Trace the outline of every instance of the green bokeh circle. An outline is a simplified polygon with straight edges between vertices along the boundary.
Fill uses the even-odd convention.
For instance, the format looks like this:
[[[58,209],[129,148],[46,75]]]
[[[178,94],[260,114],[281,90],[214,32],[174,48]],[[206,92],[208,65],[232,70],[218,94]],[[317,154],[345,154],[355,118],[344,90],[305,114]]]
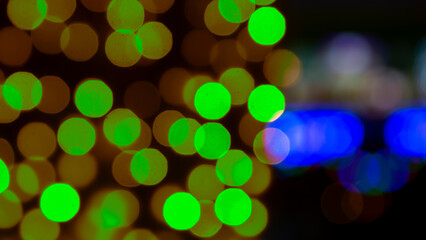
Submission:
[[[203,117],[207,119],[213,120],[217,120],[225,116],[229,111],[231,107],[231,96],[228,90],[220,83],[211,82],[203,85],[196,92],[194,100],[194,104],[195,108],[199,114]]]
[[[57,222],[67,222],[75,216],[79,210],[80,206],[80,198],[78,192],[73,188],[69,185],[64,183],[55,183],[46,188],[43,192],[40,199],[40,208],[45,217],[52,221]]]
[[[272,85],[260,85],[252,91],[249,97],[248,102],[248,109],[251,115],[257,120],[261,122],[269,122],[274,120],[280,116],[283,112],[285,108],[285,98],[283,94],[279,89]]]
[[[163,215],[166,222],[169,226],[177,230],[187,230],[194,226],[198,222],[200,218],[201,212],[201,208],[200,204],[197,199],[190,194],[185,192],[177,192],[172,195],[165,201],[163,209]]]
[[[84,115],[90,117],[101,117],[105,115],[111,108],[113,103],[113,94],[111,90],[103,81],[99,80],[89,80],[86,81],[78,87],[75,96],[75,103],[78,110]]]
[[[67,153],[71,155],[82,155],[88,152],[94,146],[96,139],[95,129],[93,127],[88,121],[82,118],[70,118],[65,121],[61,124],[59,128],[57,137],[58,143],[63,150]]]
[[[248,22],[248,30],[250,35],[254,41],[262,45],[271,45],[275,44],[282,39],[285,33],[286,29],[286,22],[284,16],[276,8],[272,7],[261,7],[254,12],[251,16]]]

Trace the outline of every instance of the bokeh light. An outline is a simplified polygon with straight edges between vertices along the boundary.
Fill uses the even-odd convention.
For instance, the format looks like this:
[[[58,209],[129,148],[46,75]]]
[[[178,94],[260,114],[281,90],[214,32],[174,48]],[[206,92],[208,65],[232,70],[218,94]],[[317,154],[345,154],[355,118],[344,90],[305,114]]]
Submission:
[[[252,174],[249,180],[242,186],[241,185],[241,189],[251,196],[254,195],[259,195],[263,193],[267,190],[271,183],[273,178],[272,173],[272,171],[269,165],[264,164],[261,162],[256,158],[252,156],[251,159],[252,159],[253,169]]]
[[[253,237],[259,235],[266,228],[268,221],[268,212],[266,208],[260,201],[256,199],[252,199],[252,211],[250,216],[248,220],[243,223],[243,224],[236,226],[233,227],[236,232],[241,235],[245,237]]]
[[[201,213],[201,207],[199,202],[191,194],[184,192],[178,192],[168,197],[164,204],[163,212],[164,218],[168,225],[172,228],[179,230],[187,230],[191,228],[199,221]]]
[[[113,102],[113,95],[111,89],[102,81],[98,79],[90,79],[85,81],[80,85],[78,87],[75,93],[75,104],[78,110],[84,115],[90,117],[101,117],[108,113],[112,106]]]
[[[251,215],[252,211],[252,201],[250,198],[243,190],[235,188],[228,188],[220,193],[217,198],[215,202],[215,211],[217,216],[220,221],[227,225],[236,226],[240,225],[247,221]]]
[[[164,146],[170,146],[169,139],[169,135],[170,129],[175,122],[180,119],[185,117],[180,112],[173,110],[166,110],[157,115],[158,116],[154,119],[153,128],[153,134],[158,143],[159,143]]]
[[[3,86],[4,85],[0,84],[0,112],[2,113],[0,116],[0,123],[10,123],[16,120],[19,116],[21,112],[21,111],[11,107],[6,101],[3,95]]]
[[[250,35],[254,41],[262,45],[271,45],[275,44],[282,39],[285,33],[286,29],[286,22],[284,16],[280,12],[280,11],[273,7],[261,7],[256,10],[250,17],[248,24],[248,30]]]
[[[193,226],[190,230],[193,234],[199,237],[206,238],[214,236],[222,227],[223,224],[218,219],[214,210],[214,203],[210,200],[201,200],[200,203],[201,209],[201,213],[200,218],[196,225]]]
[[[132,66],[138,62],[142,55],[143,47],[142,43],[140,39],[137,35],[130,31],[113,31],[107,38],[105,45],[105,52],[107,57],[111,63],[119,67],[128,67]]]
[[[68,154],[64,153],[59,157],[57,165],[57,171],[61,182],[69,184],[76,188],[82,188],[87,186],[94,181],[97,174],[98,168],[98,164],[94,156],[90,154],[86,154],[78,156]]]
[[[147,229],[135,229],[126,234],[123,240],[137,240],[141,239],[146,240],[158,240],[158,239],[154,233]]]
[[[285,98],[283,94],[279,89],[274,86],[270,85],[260,85],[253,90],[250,94],[248,101],[248,109],[251,115],[257,120],[263,122],[268,122],[273,121],[279,117],[283,112],[285,108]]]
[[[206,29],[195,29],[186,34],[183,40],[181,47],[182,54],[186,61],[193,66],[208,66],[210,62],[210,52],[216,42],[215,36]]]
[[[259,44],[253,40],[249,33],[248,28],[249,27],[243,27],[245,28],[241,29],[238,35],[237,40],[237,49],[240,56],[245,60],[249,62],[260,62],[264,61],[265,57],[270,53],[273,48],[273,45],[263,45]]]
[[[103,124],[103,131],[108,141],[118,146],[124,146],[129,145],[136,141],[141,133],[141,121],[131,110],[122,108],[118,108],[111,111],[106,117]]]
[[[218,178],[216,174],[216,168],[212,165],[204,164],[198,166],[191,171],[188,177],[187,182],[187,187],[190,193],[196,198],[202,200],[209,200],[214,201],[219,193],[224,190],[224,185]]]
[[[98,35],[97,34],[92,27],[85,23],[76,22],[69,25],[63,30],[60,39],[60,45],[62,50],[66,57],[72,60],[81,62],[86,61],[92,58],[96,53],[98,49],[99,43]]]
[[[155,185],[162,181],[165,177],[167,173],[168,169],[167,159],[165,157],[161,152],[156,149],[146,148],[134,154],[134,155],[131,161],[130,168],[132,175],[135,179],[135,180],[141,184],[148,185]]]
[[[62,52],[60,41],[61,35],[67,24],[61,22],[57,23],[48,21],[44,21],[41,25],[35,29],[31,31],[31,40],[35,48],[42,53],[51,55],[58,54]]]
[[[46,2],[47,6],[46,20],[48,20],[52,22],[64,22],[71,17],[74,12],[76,8],[76,0],[43,0]]]
[[[37,106],[42,98],[42,86],[40,82],[32,73],[26,72],[15,72],[7,78],[3,86],[3,96],[6,101],[12,108],[20,110],[29,110]]]
[[[48,158],[53,154],[56,149],[56,135],[54,131],[46,124],[41,122],[32,122],[22,127],[18,134],[17,140],[17,144],[18,148],[22,154],[28,159],[37,161],[44,160]]]
[[[43,192],[40,198],[40,208],[44,216],[50,220],[56,222],[65,222],[70,220],[76,215],[80,208],[80,198],[76,190],[67,184],[61,183],[55,183],[46,188]]]
[[[82,118],[78,118],[70,118],[64,121],[60,126],[58,130],[57,137],[58,142],[63,151],[71,155],[82,155],[86,153],[91,150],[95,143],[96,139],[95,129],[93,127],[88,121]]]
[[[138,218],[140,209],[139,201],[131,192],[124,190],[116,190],[108,193],[103,199],[100,207],[101,211],[102,225],[105,228],[109,228],[124,227],[128,226],[134,222]]]
[[[240,23],[244,22],[249,19],[250,15],[254,12],[255,8],[255,4],[249,0],[219,0],[218,5],[219,10],[222,16],[228,21],[234,23]]]
[[[220,181],[229,186],[240,186],[246,183],[251,177],[253,171],[253,167],[252,160],[243,151],[239,150],[232,149],[227,152],[224,156],[218,159],[216,166],[216,170],[217,176],[220,180]]]
[[[170,68],[164,72],[160,79],[159,86],[158,86],[162,99],[168,104],[176,106],[180,106],[185,104],[183,96],[183,92],[187,81],[191,78],[191,74],[187,70],[183,68]]]
[[[231,107],[231,95],[227,89],[223,85],[219,83],[210,82],[203,85],[197,90],[194,100],[194,104],[195,108],[199,114],[203,117],[207,119],[213,120],[217,120],[225,116],[229,111]]]
[[[299,78],[301,74],[301,62],[295,54],[288,50],[281,49],[277,49],[268,54],[264,62],[263,69],[264,74],[267,80],[272,84],[278,87],[288,87],[294,84]]]
[[[42,112],[50,114],[55,114],[60,112],[65,109],[68,105],[70,100],[70,90],[67,84],[60,77],[54,76],[45,76],[39,79],[42,86],[43,92],[41,100],[37,107]]]
[[[253,145],[253,151],[258,159],[262,162],[266,164],[276,165],[284,161],[288,155],[290,151],[291,144],[289,139],[284,132],[277,128],[266,128],[258,133],[254,140]]]
[[[0,157],[0,194],[4,192],[9,186],[10,180],[10,176],[8,167],[2,159]]]
[[[122,31],[124,30],[134,32],[142,26],[145,17],[144,13],[144,9],[141,3],[137,0],[112,0],[109,4],[107,11],[107,19],[110,26],[114,29],[118,31]]]
[[[186,83],[183,90],[183,99],[186,105],[186,106],[195,111],[194,101],[196,93],[199,88],[206,83],[210,82],[214,82],[214,81],[210,76],[206,75],[196,75],[189,79]]]
[[[36,208],[31,210],[26,213],[22,220],[20,224],[20,236],[25,240],[54,240],[58,238],[60,233],[60,228],[59,223],[48,220],[43,214],[40,209]]]
[[[47,10],[47,4],[45,0],[9,0],[7,6],[7,14],[11,22],[16,26],[24,30],[31,30],[36,28],[42,23],[46,16]]]
[[[4,217],[0,218],[0,229],[8,229],[13,227],[20,222],[21,219],[23,214],[23,210],[22,205],[18,197],[12,191],[8,190],[7,190],[2,193],[0,193],[0,209]]]
[[[135,179],[132,174],[131,169],[131,163],[133,158],[136,151],[123,151],[118,154],[114,159],[114,161],[112,165],[112,173],[114,178],[116,182],[125,187],[135,187],[141,185]]]
[[[163,13],[169,10],[173,5],[175,1],[176,0],[139,0],[145,8],[148,11],[152,13]]]
[[[105,12],[107,9],[111,1],[112,0],[80,0],[83,6],[89,10],[95,12]]]
[[[233,105],[240,105],[246,103],[251,92],[254,88],[254,80],[250,73],[243,68],[230,68],[221,74],[219,81],[229,92],[231,95],[231,101]]]
[[[219,123],[212,122],[204,124],[198,128],[194,137],[194,145],[196,150],[202,158],[211,159],[217,159],[225,155],[229,150],[231,143],[231,137],[228,131],[223,125]]]
[[[245,60],[241,56],[238,51],[238,47],[239,43],[233,39],[224,39],[217,42],[213,47],[210,52],[210,63],[217,74],[220,74],[230,68],[240,68],[245,67]]]
[[[163,214],[163,209],[165,201],[172,195],[178,192],[182,192],[183,190],[179,185],[171,184],[166,184],[157,188],[153,194],[152,195],[150,202],[150,209],[153,216],[156,220],[160,222],[165,223],[165,220]]]
[[[228,21],[224,18],[219,10],[219,0],[214,0],[209,3],[205,9],[204,15],[204,19],[205,25],[209,31],[216,35],[221,36],[226,36],[230,35],[235,32],[238,28],[240,24],[238,23],[233,23]]]
[[[155,59],[160,59],[167,55],[171,51],[173,43],[172,33],[163,23],[151,21],[146,23],[138,30],[137,35],[141,41],[143,46],[142,51],[142,55],[147,58],[157,60]]]
[[[21,66],[25,64],[28,60],[31,54],[32,50],[32,46],[31,39],[28,34],[24,31],[20,29],[10,26],[0,29],[0,63],[11,66]]]
[[[168,135],[169,143],[173,150],[180,154],[185,155],[190,155],[195,154],[196,150],[194,146],[194,141],[195,135],[200,126],[200,125],[195,119],[189,118],[181,118],[173,123],[171,127]]]
[[[124,97],[124,103],[125,107],[129,109],[135,113],[139,118],[146,119],[156,115],[160,107],[161,103],[161,97],[159,92],[157,88],[152,83],[145,81],[135,81],[126,89]]]
[[[5,139],[4,138],[0,138],[0,160],[1,158],[3,162],[8,168],[12,168],[13,165],[14,167],[15,159],[15,155],[14,150],[10,143]]]

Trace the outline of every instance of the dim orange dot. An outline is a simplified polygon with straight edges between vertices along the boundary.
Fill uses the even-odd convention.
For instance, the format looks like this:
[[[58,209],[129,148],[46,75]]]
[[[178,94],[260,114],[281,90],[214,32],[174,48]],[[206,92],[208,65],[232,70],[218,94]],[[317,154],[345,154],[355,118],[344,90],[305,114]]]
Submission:
[[[61,47],[60,42],[61,35],[66,26],[65,23],[56,23],[48,21],[44,21],[39,27],[31,31],[31,39],[33,43],[35,48],[39,51],[45,54],[57,54],[62,51]]]
[[[98,37],[95,31],[88,25],[84,23],[74,23],[67,26],[63,31],[61,35],[60,42],[61,48],[65,55],[70,59],[76,61],[86,61],[94,56],[98,49]]]
[[[125,107],[131,110],[139,117],[144,119],[149,118],[155,115],[158,111],[161,103],[161,99],[160,94],[156,87],[152,83],[144,81],[138,81],[131,84],[127,89],[125,93],[124,100]]]
[[[215,37],[208,31],[204,29],[195,29],[188,33],[184,38],[182,44],[182,54],[188,63],[194,66],[208,66],[210,62],[210,52],[216,42]]]
[[[210,62],[213,68],[216,72],[220,74],[229,68],[238,67],[244,68],[245,64],[245,61],[238,52],[237,47],[239,43],[235,40],[231,39],[225,39],[216,43],[212,49],[210,53]]]
[[[268,53],[273,49],[273,45],[262,45],[257,43],[253,40],[249,34],[247,26],[239,32],[237,39],[238,45],[237,44],[237,49],[239,53],[242,58],[249,62],[259,62],[263,61]]]
[[[60,78],[56,76],[45,76],[39,79],[42,85],[43,93],[42,98],[37,108],[41,111],[45,113],[53,114],[61,112],[65,108],[66,108],[70,100],[70,90],[67,84]]]
[[[31,39],[25,31],[19,29],[14,27],[9,26],[1,29],[0,32],[0,62],[6,65],[13,66],[21,66],[25,64],[31,55],[32,47]]]
[[[159,90],[164,101],[169,104],[177,106],[184,105],[183,90],[187,81],[191,78],[191,74],[186,70],[182,68],[171,68],[164,72],[160,79],[159,86]]]

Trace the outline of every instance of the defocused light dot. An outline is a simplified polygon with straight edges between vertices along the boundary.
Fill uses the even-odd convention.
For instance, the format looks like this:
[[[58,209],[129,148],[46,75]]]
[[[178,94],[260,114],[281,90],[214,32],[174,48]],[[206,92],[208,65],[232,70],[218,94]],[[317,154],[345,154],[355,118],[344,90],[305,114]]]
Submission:
[[[286,27],[286,22],[284,16],[280,12],[280,11],[273,7],[261,7],[254,12],[250,17],[248,24],[248,30],[250,35],[253,39],[256,42],[263,45],[271,45],[275,44],[282,39],[285,33]]]
[[[0,159],[10,168],[14,165],[15,159],[15,154],[13,149],[9,142],[5,139],[4,138],[0,138]]]
[[[139,0],[145,8],[148,11],[152,13],[163,13],[167,11],[171,8],[174,3],[175,0]]]
[[[116,156],[112,165],[112,173],[115,180],[121,185],[125,187],[135,187],[141,185],[135,179],[132,174],[130,168],[133,157],[136,152],[137,151],[123,151]]]
[[[3,86],[4,85],[0,84],[0,112],[3,114],[0,114],[0,123],[10,123],[16,120],[19,116],[21,111],[11,107],[6,101],[3,95]]]
[[[251,147],[253,146],[253,142],[256,136],[260,131],[264,129],[265,125],[265,123],[257,121],[248,111],[241,119],[239,125],[238,129],[239,135],[244,144]]]
[[[256,4],[257,5],[269,5],[275,2],[275,0],[249,0],[252,2]]]
[[[217,177],[215,167],[211,165],[204,164],[197,167],[193,169],[189,175],[187,182],[187,186],[189,191],[192,195],[198,199],[203,200],[209,200],[214,201],[219,193],[224,190],[224,185]]]
[[[90,117],[101,117],[105,115],[111,108],[113,103],[113,94],[111,90],[104,82],[100,80],[95,79],[93,80],[88,80],[82,83],[77,89],[75,95],[75,103],[78,110],[84,115]]]
[[[91,11],[96,12],[105,12],[107,9],[111,1],[112,0],[80,0],[84,7]]]
[[[67,183],[74,187],[79,188],[85,187],[91,183],[95,179],[97,172],[97,162],[95,158],[91,154],[87,154],[79,156],[69,155],[65,153],[60,156],[58,161],[57,170],[59,176],[62,182]]]
[[[207,159],[217,159],[225,155],[229,150],[231,143],[231,138],[230,134],[226,128],[222,124],[218,123],[215,123],[207,123],[201,126],[197,131],[194,138],[194,144],[195,148],[200,155],[201,156]]]
[[[42,86],[39,80],[32,74],[28,72],[16,72],[7,78],[3,86],[3,96],[6,101],[12,108],[20,110],[29,110],[33,108],[38,105],[41,99],[42,95]]]
[[[17,184],[19,185],[19,186],[26,194],[30,195],[34,195],[38,193],[40,188],[39,180],[37,174],[31,166],[25,163],[22,163],[17,166],[16,175]]]
[[[43,0],[9,0],[7,7],[7,14],[11,22],[16,26],[24,30],[29,30],[34,29],[40,25],[46,16],[47,10],[47,3]]]
[[[301,73],[301,63],[298,57],[293,53],[287,50],[281,49],[272,51],[270,54],[268,54],[264,62],[263,69],[264,74],[267,80],[272,84],[278,87],[288,87],[294,84],[298,79]]]
[[[215,202],[215,211],[217,216],[219,220],[225,224],[233,226],[237,226],[242,224],[248,220],[251,214],[252,210],[252,202],[250,198],[243,190],[234,188],[230,188],[221,192],[217,198]]]
[[[70,220],[76,215],[79,210],[80,206],[80,198],[76,190],[67,184],[61,183],[56,183],[51,185],[43,191],[40,200],[40,208],[43,213],[45,217],[52,221],[57,222],[65,222]]]
[[[242,186],[241,187],[245,192],[251,195],[258,195],[263,193],[269,187],[273,177],[272,176],[272,172],[269,166],[260,162],[259,160],[252,156],[253,172],[251,178]]]
[[[240,186],[246,183],[250,178],[252,174],[253,170],[253,165],[251,159],[243,151],[239,150],[229,150],[223,157],[219,158],[217,162],[216,169],[217,176],[220,180],[220,181],[229,186]]]
[[[62,32],[60,40],[60,45],[63,52],[69,59],[76,61],[86,61],[94,56],[98,49],[98,36],[96,32],[88,25],[84,23],[74,23],[67,26]]]
[[[237,39],[237,49],[240,56],[245,60],[249,62],[263,62],[267,54],[270,53],[273,48],[273,45],[262,45],[255,42],[251,37],[248,31],[248,27],[244,27],[239,33]]]
[[[19,199],[12,191],[7,190],[2,193],[0,193],[0,212],[2,213],[2,217],[0,219],[0,229],[7,229],[11,228],[17,224],[18,223],[19,223],[22,217],[23,211],[21,203]]]
[[[274,86],[270,85],[260,85],[252,91],[249,97],[248,102],[248,108],[251,115],[257,120],[263,122],[269,122],[274,120],[280,116],[283,112],[285,108],[285,98],[283,94],[279,89]]]
[[[44,21],[39,27],[31,31],[31,40],[35,48],[39,51],[45,54],[58,54],[62,51],[61,47],[60,42],[61,35],[67,24],[60,22],[62,23],[56,23],[48,21]]]
[[[185,6],[184,10],[185,16],[190,24],[195,27],[198,28],[203,28],[205,27],[203,19],[204,19],[204,12],[207,6],[211,1],[212,0],[189,0],[185,1]]]
[[[143,47],[142,43],[140,39],[137,35],[130,31],[123,31],[121,32],[115,31],[108,36],[105,45],[105,52],[108,59],[115,65],[119,67],[128,67],[132,66],[138,62],[142,55]]]
[[[169,53],[172,48],[173,40],[171,31],[163,24],[159,22],[147,22],[138,30],[137,35],[140,39],[143,47],[142,52],[143,56],[149,59],[161,59]]]
[[[19,131],[17,141],[18,148],[22,154],[29,159],[37,161],[44,160],[51,156],[54,152],[56,148],[56,135],[54,131],[46,124],[41,122],[33,122],[26,125]]]
[[[142,26],[144,19],[144,9],[141,3],[136,0],[112,0],[109,5],[107,11],[107,19],[109,24],[113,29],[118,30],[129,30],[133,32],[140,28]]]
[[[54,114],[60,112],[66,108],[70,100],[70,90],[67,84],[60,78],[56,76],[45,76],[39,79],[42,85],[43,93],[41,100],[37,108],[41,111],[45,113]]]
[[[205,66],[209,65],[210,57],[210,52],[216,42],[215,36],[205,29],[195,29],[186,34],[182,42],[181,48],[182,54],[186,61],[190,64],[194,66]]]
[[[153,216],[157,221],[161,222],[165,222],[163,215],[163,210],[164,204],[168,197],[175,193],[180,192],[184,191],[183,190],[180,186],[176,185],[167,185],[169,184],[158,187],[152,195],[150,203],[150,209]]]
[[[25,64],[29,58],[31,54],[32,50],[32,46],[31,39],[26,32],[20,29],[10,26],[0,29],[0,63],[11,66],[21,66]]]
[[[168,138],[171,126],[178,120],[185,117],[179,112],[174,110],[166,110],[161,113],[154,119],[153,128],[153,134],[155,138],[161,145],[166,146],[170,146],[169,140]]]
[[[170,145],[173,149],[175,151],[180,154],[185,155],[193,155],[196,151],[194,147],[194,139],[196,132],[200,125],[195,119],[189,118],[181,118],[171,125],[168,137]]]
[[[130,165],[130,169],[132,174],[136,181],[142,184],[147,185],[155,185],[162,181],[165,177],[167,173],[168,169],[167,160],[163,154],[156,149],[148,148],[140,151],[136,153],[133,157]]]
[[[169,104],[176,106],[184,105],[183,92],[186,82],[191,78],[191,74],[186,70],[182,68],[171,68],[164,72],[160,79],[159,86],[159,90],[161,94],[162,99]]]
[[[183,99],[185,103],[190,109],[195,111],[194,101],[195,95],[198,89],[204,84],[210,82],[214,82],[214,81],[210,76],[204,75],[196,75],[188,80],[185,85],[183,91]]]
[[[125,107],[133,111],[139,118],[146,119],[156,115],[160,107],[161,103],[161,97],[159,92],[157,88],[151,82],[145,81],[136,81],[131,84],[126,88],[124,99],[124,103]]]
[[[257,134],[253,143],[253,150],[258,159],[262,162],[266,164],[276,165],[280,163],[285,160],[288,155],[290,151],[290,143],[289,139],[286,134],[277,128],[266,128]]]
[[[82,155],[86,153],[93,147],[95,143],[96,137],[95,131],[92,125],[86,120],[82,118],[70,118],[65,121],[60,125],[57,138],[60,146],[66,153],[73,155]]]
[[[127,233],[123,239],[124,240],[158,240],[158,239],[150,230],[146,229],[135,229]]]
[[[236,105],[240,105],[246,103],[251,92],[254,88],[254,80],[252,76],[245,69],[241,68],[230,68],[223,73],[220,77],[219,82],[228,90],[231,95],[231,100],[232,104]]]
[[[241,56],[238,51],[238,47],[239,43],[234,39],[223,39],[214,45],[210,52],[210,63],[217,74],[221,74],[230,68],[243,68],[246,64],[245,60]]]
[[[227,21],[235,23],[240,23],[244,22],[249,19],[250,15],[254,12],[255,8],[255,4],[254,4],[249,0],[219,0],[218,6],[221,14]]]
[[[212,83],[207,83],[200,87],[197,91],[195,95],[194,102],[195,107],[199,114],[206,119],[215,120],[219,119],[226,115],[229,111],[231,106],[231,95],[229,92],[222,84],[218,83],[210,82]]]
[[[212,201],[208,200],[201,200],[200,203],[201,208],[201,212],[200,219],[195,226],[190,229],[191,232],[196,236],[205,238],[214,236],[222,227],[223,224],[220,222],[215,213],[214,208],[214,204]]]
[[[25,240],[54,240],[58,238],[60,233],[60,228],[58,223],[48,220],[43,214],[39,208],[28,211],[23,218],[20,224],[20,236]]]
[[[252,237],[258,235],[266,228],[268,221],[268,213],[266,208],[260,201],[256,199],[252,199],[252,211],[251,215],[248,220],[241,225],[238,226],[234,226],[234,230],[239,234],[246,237]]]
[[[102,221],[102,227],[106,228],[127,227],[135,221],[139,215],[140,208],[139,201],[133,194],[128,191],[124,190],[117,190],[109,193],[105,196],[100,206],[101,210]]]
[[[63,22],[70,18],[74,12],[76,8],[76,0],[45,0],[47,4],[47,10],[46,19],[53,22]]]
[[[124,146],[132,144],[139,136],[141,133],[141,122],[139,118],[131,111],[127,109],[119,108],[110,112],[106,117],[104,121],[103,128],[104,133],[107,139],[112,143],[119,146]]]
[[[238,23],[233,23],[226,20],[222,15],[219,10],[219,0],[212,0],[205,9],[204,15],[204,19],[205,25],[209,31],[216,35],[222,36],[226,36],[230,35],[237,30],[240,24]]]
[[[164,205],[163,212],[164,218],[168,225],[172,228],[179,230],[187,230],[191,228],[198,222],[200,218],[201,210],[200,204],[191,194],[183,192],[179,192],[170,196],[166,201]]]
[[[9,170],[7,166],[1,158],[0,159],[0,194],[2,194],[9,186],[10,181],[10,177]]]
[[[139,136],[134,142],[129,145],[119,146],[118,146],[120,150],[125,151],[138,151],[142,149],[147,148],[151,145],[152,139],[152,132],[150,127],[146,122],[141,119],[139,119],[141,124],[141,128]]]

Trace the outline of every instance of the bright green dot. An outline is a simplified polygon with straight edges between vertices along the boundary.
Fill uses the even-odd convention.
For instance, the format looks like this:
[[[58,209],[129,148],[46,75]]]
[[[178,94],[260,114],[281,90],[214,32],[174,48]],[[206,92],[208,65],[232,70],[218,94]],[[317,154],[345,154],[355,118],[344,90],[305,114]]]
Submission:
[[[283,94],[279,89],[272,85],[260,85],[252,91],[249,97],[248,102],[248,108],[251,115],[257,120],[261,122],[268,122],[273,121],[279,117],[283,112],[285,108],[285,98]]]
[[[252,174],[253,169],[253,165],[251,159],[243,151],[239,150],[231,150],[222,157],[218,159],[216,167],[216,173],[219,179],[225,184],[231,186],[240,186],[246,183],[250,178]]]
[[[110,142],[119,146],[126,146],[132,144],[139,136],[141,132],[141,121],[131,110],[119,108],[112,111],[107,115],[104,121],[103,128],[104,133],[106,137]]]
[[[86,153],[94,146],[96,139],[95,129],[93,127],[88,121],[82,118],[70,118],[63,122],[59,128],[58,133],[57,139],[60,146],[65,152],[71,155],[82,155]]]
[[[206,119],[215,120],[219,119],[226,115],[229,111],[231,106],[231,96],[229,92],[222,84],[218,83],[211,82],[203,85],[198,89],[195,95],[194,101],[194,105],[199,114]]]
[[[201,213],[201,208],[200,204],[195,197],[188,193],[184,192],[177,192],[172,195],[165,201],[163,209],[163,215],[165,220],[170,227],[179,230],[187,230],[191,228],[199,221]]]
[[[9,105],[13,108],[19,110],[29,110],[37,106],[41,100],[42,94],[42,86],[39,80],[32,74],[28,72],[16,72],[8,77],[5,82],[3,88],[3,92],[4,98]]]
[[[211,123],[207,123],[201,126],[197,131],[195,135],[194,141],[194,145],[197,152],[203,157],[207,159],[217,159],[225,155],[229,150],[231,142],[231,138],[230,134],[226,128],[222,124],[213,122]]]
[[[224,19],[225,19],[230,22],[235,23],[241,23],[247,20],[254,11],[255,9],[255,4],[249,0],[219,0],[218,5],[219,10]]]
[[[200,125],[195,119],[189,118],[182,118],[173,123],[169,131],[168,137],[170,145],[173,149],[175,151],[180,154],[185,155],[193,155],[196,151],[194,145],[194,139],[196,132]]]
[[[215,210],[216,214],[220,221],[227,225],[236,226],[243,224],[250,217],[252,210],[252,202],[250,198],[243,190],[234,188],[230,188],[221,192],[218,196],[215,202]]]
[[[254,12],[251,16],[248,22],[248,30],[250,35],[254,41],[262,45],[271,45],[275,44],[282,39],[285,33],[286,27],[286,22],[284,17],[276,8],[272,7],[261,7]]]
[[[113,103],[113,95],[111,90],[103,81],[99,80],[88,80],[79,86],[76,92],[75,97],[75,103],[78,110],[84,115],[90,117],[101,117],[105,115],[111,108]]]
[[[79,210],[80,206],[80,198],[78,192],[73,188],[69,185],[64,183],[55,183],[46,188],[43,192],[40,199],[40,206],[41,210],[45,217],[52,221],[57,222],[67,222],[75,216]]]
[[[4,192],[9,186],[10,180],[10,176],[9,171],[7,166],[1,158],[0,161],[0,194]]]
[[[118,30],[129,30],[133,32],[137,31],[142,25],[144,20],[144,9],[142,5],[139,1],[135,0],[114,0],[110,2],[107,11],[107,19],[109,24],[113,29]]]
[[[227,88],[231,95],[231,103],[235,105],[240,105],[246,103],[251,92],[254,88],[254,80],[252,76],[245,69],[241,68],[230,68],[223,73],[220,77],[219,82],[226,88]]]
[[[163,180],[167,173],[168,168],[167,165],[167,160],[163,154],[156,149],[148,148],[140,151],[135,154],[131,161],[130,168],[132,175],[136,181],[142,184],[147,185],[153,185],[158,184],[162,180]]]

